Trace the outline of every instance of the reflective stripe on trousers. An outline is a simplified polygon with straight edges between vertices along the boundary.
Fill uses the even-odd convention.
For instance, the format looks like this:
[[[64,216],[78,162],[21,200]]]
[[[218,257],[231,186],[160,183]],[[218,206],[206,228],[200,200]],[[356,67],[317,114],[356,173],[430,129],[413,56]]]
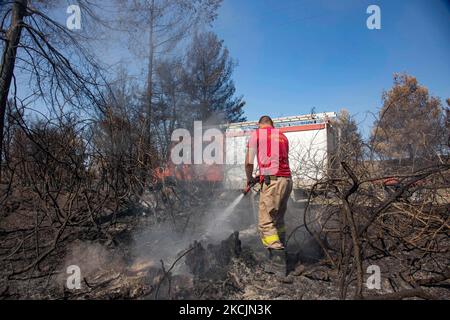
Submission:
[[[264,246],[269,247],[275,243],[277,242],[281,242],[279,237],[278,234],[274,234],[262,238],[262,243],[263,241]]]

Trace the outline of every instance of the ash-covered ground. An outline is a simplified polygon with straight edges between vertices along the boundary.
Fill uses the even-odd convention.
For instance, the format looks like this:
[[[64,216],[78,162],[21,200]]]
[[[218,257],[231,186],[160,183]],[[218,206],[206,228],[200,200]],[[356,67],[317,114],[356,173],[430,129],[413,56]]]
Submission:
[[[108,236],[100,237],[91,230],[81,233],[40,264],[26,276],[11,276],[11,271],[3,260],[0,295],[6,299],[208,299],[339,299],[339,283],[336,269],[327,262],[318,244],[303,227],[304,202],[290,202],[286,218],[287,232],[289,236],[288,251],[288,267],[291,275],[282,281],[274,276],[264,273],[261,265],[266,253],[257,235],[257,195],[253,194],[244,197],[229,215],[222,214],[238,195],[240,191],[228,192],[213,190],[195,198],[191,192],[174,192],[174,188],[168,188],[164,194],[155,192],[145,194],[134,207],[117,215],[117,220],[106,229]],[[403,288],[407,289],[411,286],[401,279],[394,280],[390,277],[383,277],[380,290],[372,290],[374,295],[393,292]],[[79,288],[71,288],[72,274],[67,272],[70,265],[79,267],[81,280]],[[381,265],[382,273],[389,275],[399,265],[393,258],[384,260]],[[436,297],[448,297],[448,289],[440,287],[428,289]],[[2,237],[8,241],[8,234],[3,230]],[[354,289],[350,284],[349,291]]]

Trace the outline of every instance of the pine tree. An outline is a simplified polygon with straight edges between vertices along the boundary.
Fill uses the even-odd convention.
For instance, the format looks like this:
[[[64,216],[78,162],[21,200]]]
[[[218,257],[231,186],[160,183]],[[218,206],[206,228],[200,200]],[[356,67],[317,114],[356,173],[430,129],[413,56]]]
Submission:
[[[186,87],[191,99],[191,103],[196,113],[197,120],[209,120],[213,122],[236,122],[245,120],[242,109],[245,104],[241,96],[235,97],[235,86],[231,77],[236,64],[230,57],[228,49],[223,45],[223,41],[218,39],[217,35],[211,32],[196,34],[188,51],[187,60]]]

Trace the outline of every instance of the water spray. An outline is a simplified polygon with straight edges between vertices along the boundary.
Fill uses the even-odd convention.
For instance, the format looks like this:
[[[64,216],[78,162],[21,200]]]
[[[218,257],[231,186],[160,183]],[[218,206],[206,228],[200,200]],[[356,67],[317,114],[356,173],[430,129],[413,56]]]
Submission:
[[[211,235],[219,234],[224,231],[229,220],[233,213],[235,208],[240,202],[250,191],[260,180],[260,176],[256,176],[246,187],[227,207],[220,211],[220,213],[212,217],[212,218],[206,230],[206,234],[204,234],[202,238],[206,238]]]

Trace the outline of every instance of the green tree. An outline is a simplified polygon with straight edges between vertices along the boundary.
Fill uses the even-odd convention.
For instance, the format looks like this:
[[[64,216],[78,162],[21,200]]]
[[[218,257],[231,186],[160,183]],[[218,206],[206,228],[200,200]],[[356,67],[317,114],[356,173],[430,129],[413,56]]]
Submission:
[[[231,77],[236,64],[230,57],[228,49],[223,45],[223,41],[218,39],[217,35],[211,32],[196,34],[188,51],[187,58],[187,71],[185,84],[191,100],[192,107],[194,107],[197,119],[202,120],[211,120],[212,117],[223,121],[236,122],[245,120],[242,109],[245,105],[242,96],[236,97],[235,94],[236,89],[233,81]]]
[[[157,84],[155,80],[159,67],[159,61],[165,60],[167,55],[172,54],[175,48],[193,32],[198,29],[209,25],[217,16],[217,12],[223,0],[139,0],[118,0],[117,5],[124,9],[118,13],[120,28],[128,32],[130,49],[136,54],[139,59],[144,58],[144,66],[146,77],[145,89],[142,99],[142,103],[146,132],[144,137],[146,147],[150,148],[156,142],[155,131],[159,130],[158,116],[155,112],[157,107],[159,93],[155,91]],[[147,165],[155,166],[146,155],[142,161]]]

